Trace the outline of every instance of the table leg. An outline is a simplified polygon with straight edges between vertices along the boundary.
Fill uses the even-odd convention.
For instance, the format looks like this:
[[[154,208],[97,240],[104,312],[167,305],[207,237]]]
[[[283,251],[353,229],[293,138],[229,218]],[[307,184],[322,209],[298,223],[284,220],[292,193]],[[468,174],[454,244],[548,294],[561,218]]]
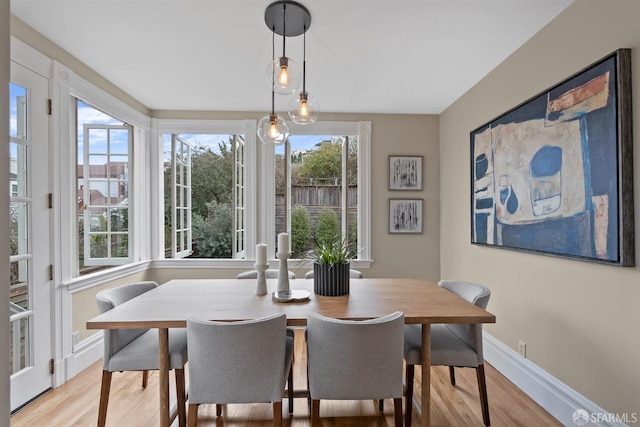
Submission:
[[[168,328],[159,328],[159,382],[160,426],[163,427],[170,427],[169,387],[169,356],[168,333]]]
[[[430,386],[431,380],[430,376],[431,358],[430,350],[431,332],[431,324],[422,324],[422,348],[421,379],[422,383],[421,390],[421,426],[425,427],[429,427],[430,423]]]

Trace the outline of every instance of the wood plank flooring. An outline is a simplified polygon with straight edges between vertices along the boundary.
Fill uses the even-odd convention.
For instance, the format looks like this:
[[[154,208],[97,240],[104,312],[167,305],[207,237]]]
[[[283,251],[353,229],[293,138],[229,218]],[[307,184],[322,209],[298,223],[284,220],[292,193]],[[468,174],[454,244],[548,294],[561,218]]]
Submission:
[[[11,417],[11,427],[49,426],[53,427],[96,426],[102,365],[99,361],[60,387],[45,394]],[[456,388],[450,385],[447,367],[432,367],[432,402],[431,425],[437,427],[482,426],[482,418],[474,369],[456,369]],[[158,425],[158,372],[150,372],[148,386],[144,391],[141,387],[141,373],[124,372],[113,375],[107,422],[107,426],[120,427],[153,427]],[[486,368],[488,396],[492,426],[519,427],[541,427],[562,426],[559,422],[523,393],[492,367],[488,364]],[[326,427],[378,427],[394,426],[393,402],[387,399],[382,415],[377,409],[377,401],[321,401],[321,426]],[[272,425],[272,408],[270,404],[247,404],[243,405],[226,405],[220,418],[216,418],[214,405],[200,405],[198,426],[232,427],[266,427]],[[288,400],[283,400],[285,426],[296,427],[310,427],[307,399],[295,399],[293,416],[288,416]],[[294,378],[295,389],[306,387],[306,357],[302,330],[297,330]],[[416,368],[416,383],[414,397],[419,401],[420,370]],[[418,425],[420,415],[414,409],[413,424]],[[171,393],[175,390],[172,373]],[[176,419],[172,426],[179,425]]]

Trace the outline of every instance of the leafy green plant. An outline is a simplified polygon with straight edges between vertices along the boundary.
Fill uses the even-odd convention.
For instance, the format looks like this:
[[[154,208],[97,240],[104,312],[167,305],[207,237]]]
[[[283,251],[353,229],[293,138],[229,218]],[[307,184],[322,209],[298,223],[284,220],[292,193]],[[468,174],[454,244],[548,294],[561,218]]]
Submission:
[[[208,214],[207,219],[195,213],[192,217],[192,230],[193,251],[192,258],[230,258],[232,254],[232,234],[228,231],[232,229],[232,210],[230,205],[213,202],[207,204]]]
[[[340,239],[336,234],[333,239],[323,242],[318,242],[316,239],[316,247],[310,251],[309,257],[316,263],[331,266],[339,264],[345,264],[349,262],[354,258],[355,254],[351,249],[346,239]]]

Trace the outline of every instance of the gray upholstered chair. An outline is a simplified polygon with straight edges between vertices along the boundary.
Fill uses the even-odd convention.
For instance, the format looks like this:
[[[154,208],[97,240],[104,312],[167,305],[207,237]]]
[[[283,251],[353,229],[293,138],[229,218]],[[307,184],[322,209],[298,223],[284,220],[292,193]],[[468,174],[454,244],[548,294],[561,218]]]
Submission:
[[[476,369],[476,373],[484,424],[489,427],[490,423],[484,368],[482,337],[482,324],[433,324],[431,328],[431,365],[449,366],[451,384],[455,387],[455,376],[454,367],[472,367]],[[414,370],[414,365],[420,365],[422,356],[421,333],[421,325],[406,325],[405,330],[405,342],[406,382],[407,391],[406,395],[405,424],[409,426],[411,422]],[[470,282],[449,280],[442,280],[438,284],[443,288],[456,294],[481,308],[486,309],[490,296],[490,290],[484,286]]]
[[[142,387],[146,388],[148,370],[159,370],[158,330],[136,329],[112,329],[104,331],[104,347],[103,368],[98,421],[97,426],[105,426],[112,373],[126,371],[143,371]],[[176,388],[177,392],[179,425],[186,426],[185,387],[184,365],[187,361],[187,334],[185,329],[169,329],[169,338],[170,368],[175,370]],[[147,281],[118,286],[100,291],[96,296],[99,312],[103,313],[140,295],[157,287],[157,282]]]
[[[293,370],[292,366],[293,346],[293,339],[286,336],[286,314],[280,313],[275,315],[252,320],[233,322],[216,322],[189,318],[187,324],[189,359],[189,401],[188,422],[189,426],[196,426],[198,408],[199,404],[216,404],[216,412],[218,416],[222,414],[220,404],[235,403],[250,403],[273,402],[274,426],[282,426],[282,399],[288,379],[289,412],[293,411]]]
[[[257,270],[248,270],[238,274],[235,279],[257,279]],[[265,273],[265,279],[277,279],[279,275],[279,269],[267,269]],[[287,336],[294,338],[295,334],[295,328],[287,328]],[[295,273],[288,271],[289,279],[296,279]]]
[[[235,279],[257,279],[257,270],[248,270],[238,274]],[[265,279],[277,279],[279,275],[279,269],[267,269],[265,273]],[[295,273],[288,271],[289,279],[296,279]]]
[[[362,273],[358,270],[354,269],[350,269],[350,278],[362,278],[364,277]],[[312,270],[305,272],[304,278],[306,279],[310,279],[314,277],[314,273],[313,270]]]
[[[320,400],[360,400],[393,398],[396,426],[402,426],[402,407],[403,385],[402,360],[404,332],[404,313],[395,312],[386,316],[364,321],[339,320],[322,316],[314,313],[309,315],[307,323],[308,383],[312,405],[312,426],[319,421]]]

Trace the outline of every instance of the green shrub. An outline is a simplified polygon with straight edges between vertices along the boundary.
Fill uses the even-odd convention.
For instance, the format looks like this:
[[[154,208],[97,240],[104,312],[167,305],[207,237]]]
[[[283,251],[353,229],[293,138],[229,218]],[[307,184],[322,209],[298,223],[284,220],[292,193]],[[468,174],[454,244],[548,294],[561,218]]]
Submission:
[[[337,240],[341,240],[341,229],[337,214],[331,208],[324,208],[319,214],[317,219],[315,237],[316,242],[318,246],[326,245],[330,245]]]
[[[231,258],[232,254],[232,210],[230,205],[214,203],[207,203],[209,218],[205,218],[196,214],[192,214],[192,235],[193,253],[190,257],[197,258]]]
[[[307,210],[301,206],[296,206],[292,209],[291,216],[291,239],[293,258],[297,258],[297,255],[301,253],[306,249],[311,237],[310,219]]]

